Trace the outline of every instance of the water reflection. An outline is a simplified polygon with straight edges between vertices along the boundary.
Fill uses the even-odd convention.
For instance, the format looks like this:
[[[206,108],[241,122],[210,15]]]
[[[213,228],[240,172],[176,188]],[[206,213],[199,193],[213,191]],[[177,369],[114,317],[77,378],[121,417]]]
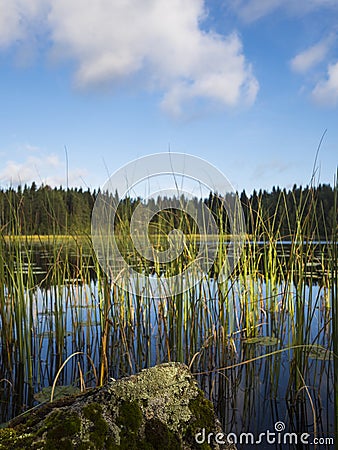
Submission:
[[[1,359],[0,368],[0,421],[4,422],[38,403],[33,396],[44,387],[52,385],[59,367],[66,358],[76,352],[83,352],[70,360],[60,375],[58,384],[92,387],[97,383],[88,355],[94,363],[102,383],[112,377],[117,379],[158,363],[173,360],[189,363],[202,388],[213,401],[225,431],[240,433],[248,430],[257,435],[263,430],[272,429],[277,421],[283,421],[289,431],[327,434],[333,431],[333,367],[330,350],[332,345],[331,312],[327,283],[328,269],[323,262],[327,256],[322,245],[304,265],[307,275],[302,284],[296,270],[290,278],[272,280],[266,272],[263,257],[257,266],[258,277],[245,276],[239,271],[225,284],[219,285],[216,276],[203,279],[194,289],[173,298],[156,295],[159,274],[153,274],[152,296],[141,295],[145,286],[140,286],[139,295],[126,295],[124,291],[112,285],[99,270],[90,252],[77,248],[67,252],[36,248],[27,256],[27,252],[15,258],[14,271],[21,271],[23,291],[17,290],[10,272],[2,274],[4,280],[0,340]],[[19,312],[14,293],[22,295],[24,308]],[[280,271],[288,271],[287,262],[284,258]],[[288,247],[284,242],[283,258]],[[311,350],[312,343],[318,346]],[[261,337],[271,338],[264,341]]]

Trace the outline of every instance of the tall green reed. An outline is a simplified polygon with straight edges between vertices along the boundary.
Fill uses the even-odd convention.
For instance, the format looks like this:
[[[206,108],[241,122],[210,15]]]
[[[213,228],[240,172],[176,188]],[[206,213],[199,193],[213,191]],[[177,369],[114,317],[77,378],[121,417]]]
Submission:
[[[337,220],[338,202],[338,169],[337,171],[335,182],[334,201],[334,213],[332,227],[332,241],[330,258],[331,260],[331,277],[332,283],[331,290],[332,312],[332,330],[333,352],[334,376],[334,418],[335,436],[338,437],[338,224]],[[336,448],[338,448],[338,442],[336,437]]]
[[[211,394],[226,392],[233,396],[240,395],[238,386],[242,383],[249,389],[257,384],[257,371],[263,370],[271,395],[276,395],[281,368],[281,356],[288,353],[291,361],[288,390],[290,400],[295,399],[308,380],[309,353],[306,348],[316,342],[311,331],[316,320],[315,313],[323,289],[331,290],[332,302],[336,301],[336,291],[330,284],[334,277],[323,278],[324,287],[313,295],[312,280],[308,286],[308,262],[317,261],[315,242],[318,238],[316,199],[309,193],[306,198],[294,198],[292,212],[287,209],[285,195],[282,191],[277,201],[276,209],[266,213],[261,196],[255,204],[248,204],[247,218],[252,224],[250,234],[245,237],[244,249],[236,268],[222,284],[216,279],[227,259],[227,245],[231,238],[222,213],[215,211],[220,230],[219,249],[211,272],[200,279],[197,272],[190,275],[197,278],[193,288],[175,296],[170,291],[166,297],[157,298],[139,288],[135,293],[131,290],[128,274],[124,274],[123,284],[117,287],[99,265],[88,237],[75,234],[61,241],[57,234],[51,236],[48,247],[50,262],[44,280],[39,280],[35,272],[33,256],[35,241],[27,239],[16,239],[16,235],[25,233],[24,227],[13,209],[13,232],[11,237],[2,236],[0,248],[1,253],[0,274],[3,288],[0,294],[0,305],[2,353],[12,366],[18,361],[24,366],[25,380],[43,382],[47,372],[50,384],[70,354],[83,351],[92,359],[98,370],[98,384],[102,385],[111,376],[121,376],[158,362],[178,360],[191,364],[192,371],[213,371],[228,366],[235,366],[219,377],[210,377],[205,381]],[[143,259],[133,247],[130,237],[130,218],[134,209],[129,202],[118,220],[117,237],[132,265],[148,274],[153,270],[160,280],[161,271],[166,270],[168,274],[180,274],[197,254],[200,242],[196,227],[180,211],[166,211],[153,226],[151,237],[154,247],[166,250],[168,230],[182,228],[186,234],[184,257],[173,260],[164,267],[155,260],[153,265]],[[76,365],[72,365],[72,373],[67,375],[67,367],[61,372],[59,383],[76,382],[79,376]],[[259,345],[261,337],[270,337],[272,343],[264,347]],[[255,358],[266,355],[266,364],[255,365]],[[332,253],[331,273],[337,265],[337,253]],[[325,345],[324,330],[318,329],[317,335]],[[296,216],[296,230],[291,229],[291,214]],[[312,204],[311,212],[305,214],[305,202]],[[108,245],[107,237],[102,235],[102,246]],[[40,237],[39,246],[47,246],[46,241]],[[290,224],[288,230],[280,224],[285,221]],[[82,315],[83,307],[92,312]],[[56,223],[55,233],[62,233]]]

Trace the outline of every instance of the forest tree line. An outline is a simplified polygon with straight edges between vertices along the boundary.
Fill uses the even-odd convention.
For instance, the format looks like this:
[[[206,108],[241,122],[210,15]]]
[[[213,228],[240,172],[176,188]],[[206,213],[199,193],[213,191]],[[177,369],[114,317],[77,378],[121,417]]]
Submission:
[[[20,186],[13,188],[0,189],[0,227],[2,235],[21,234],[31,235],[62,234],[76,233],[81,234],[89,234],[91,229],[91,215],[96,198],[100,191],[78,188],[54,188],[44,185],[38,187],[34,181],[30,186]],[[335,191],[329,184],[320,184],[315,187],[303,187],[294,185],[292,189],[287,190],[274,187],[271,192],[265,190],[255,191],[249,196],[244,190],[239,196],[245,218],[247,233],[252,234],[271,235],[276,233],[285,238],[295,233],[300,226],[310,236],[324,239],[330,238],[333,228],[337,226],[337,211],[335,207]],[[118,206],[122,217],[128,218],[141,199],[126,199]],[[221,195],[217,197],[210,194],[208,198],[202,200],[215,215],[217,221],[222,202]],[[200,202],[200,198],[195,201]]]

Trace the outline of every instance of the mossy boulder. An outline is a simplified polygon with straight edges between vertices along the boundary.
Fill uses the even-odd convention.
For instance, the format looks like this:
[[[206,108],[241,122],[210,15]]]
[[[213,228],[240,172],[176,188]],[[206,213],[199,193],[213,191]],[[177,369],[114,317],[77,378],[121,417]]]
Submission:
[[[202,432],[213,437],[222,432],[220,425],[215,415],[212,404],[206,399],[186,366],[178,363],[168,363],[144,370],[138,374],[112,382],[103,387],[92,390],[87,393],[46,404],[10,422],[8,427],[0,430],[0,449],[31,449],[35,450],[74,449],[82,450],[89,449],[125,449],[146,450],[167,449],[171,450],[182,449],[228,449],[236,447],[223,443],[219,443],[214,439],[201,441]],[[200,438],[196,439],[198,432]]]

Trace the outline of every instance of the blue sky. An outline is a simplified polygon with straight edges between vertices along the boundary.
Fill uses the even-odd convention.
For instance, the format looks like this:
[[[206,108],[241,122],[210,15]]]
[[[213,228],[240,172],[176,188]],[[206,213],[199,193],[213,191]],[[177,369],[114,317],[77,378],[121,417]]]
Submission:
[[[167,151],[188,153],[204,158],[223,172],[237,190],[271,189],[275,184],[286,188],[310,182],[317,147],[323,132],[327,129],[318,158],[317,181],[332,184],[337,165],[338,140],[338,0],[145,0],[57,0],[0,0],[0,187],[35,182],[53,185],[66,185],[65,145],[68,149],[70,185],[94,188],[103,185],[109,174],[130,161],[147,154]]]

